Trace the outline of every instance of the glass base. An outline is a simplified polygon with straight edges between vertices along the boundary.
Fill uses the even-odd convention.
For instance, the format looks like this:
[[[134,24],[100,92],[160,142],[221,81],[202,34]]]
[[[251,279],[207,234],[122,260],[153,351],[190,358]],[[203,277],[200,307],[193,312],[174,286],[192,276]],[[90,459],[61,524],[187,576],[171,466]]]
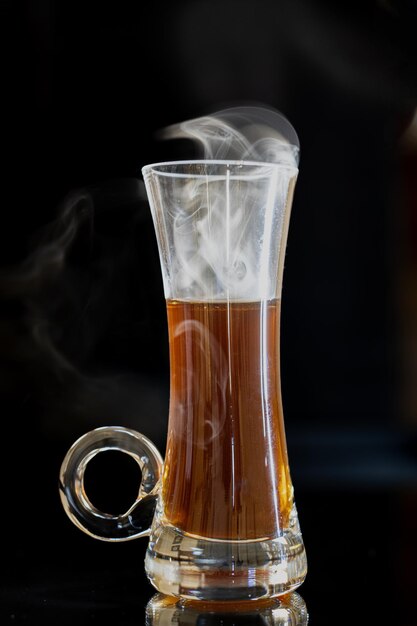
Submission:
[[[307,570],[306,556],[296,511],[294,506],[289,526],[280,537],[274,539],[239,541],[216,540],[190,536],[169,525],[159,524],[153,529],[145,559],[145,568],[150,581],[154,587],[164,594],[200,601],[240,601],[273,598],[290,592],[299,587],[305,578]]]

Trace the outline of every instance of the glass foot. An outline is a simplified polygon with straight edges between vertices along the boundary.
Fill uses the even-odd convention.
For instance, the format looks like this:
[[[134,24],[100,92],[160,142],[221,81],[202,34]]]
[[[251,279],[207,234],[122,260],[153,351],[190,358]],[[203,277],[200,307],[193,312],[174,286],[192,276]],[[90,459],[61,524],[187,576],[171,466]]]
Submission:
[[[304,582],[307,571],[307,563],[305,551],[296,513],[295,508],[290,521],[290,526],[279,538],[241,541],[215,540],[190,536],[171,526],[160,524],[153,530],[146,555],[145,566],[150,581],[161,593],[191,600],[206,601],[242,601],[272,598],[291,592]]]

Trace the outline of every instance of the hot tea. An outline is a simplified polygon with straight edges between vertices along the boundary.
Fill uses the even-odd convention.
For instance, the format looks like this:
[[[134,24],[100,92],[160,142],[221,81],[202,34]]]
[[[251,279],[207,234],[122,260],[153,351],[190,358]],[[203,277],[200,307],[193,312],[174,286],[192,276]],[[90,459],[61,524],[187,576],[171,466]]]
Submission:
[[[195,535],[220,539],[256,539],[276,536],[287,523],[292,504],[292,489],[289,473],[282,412],[279,369],[279,326],[280,300],[258,302],[199,302],[168,300],[167,304],[170,347],[171,394],[168,438],[163,480],[164,513],[168,522],[185,532]]]

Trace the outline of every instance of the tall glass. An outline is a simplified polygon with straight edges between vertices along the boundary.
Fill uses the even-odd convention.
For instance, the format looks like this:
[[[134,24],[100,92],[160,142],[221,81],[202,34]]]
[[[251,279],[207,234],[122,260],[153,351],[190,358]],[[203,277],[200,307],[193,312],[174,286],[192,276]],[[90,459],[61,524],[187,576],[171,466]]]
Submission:
[[[94,431],[76,443],[63,465],[61,480],[64,506],[77,525],[93,535],[110,541],[151,534],[145,564],[149,579],[161,592],[198,600],[244,600],[273,597],[297,588],[306,576],[306,558],[295,507],[286,446],[280,383],[279,335],[282,280],[289,216],[298,169],[286,164],[227,161],[165,162],[144,167],[143,173],[157,236],[167,306],[170,358],[170,402],[166,456],[162,469],[154,449],[142,435],[135,434],[141,448],[135,457],[133,434],[128,448],[116,433],[126,435],[126,429],[99,429],[104,439]],[[109,443],[110,436],[113,448],[125,450],[137,459],[149,482],[129,511],[115,523],[112,517],[93,520],[89,500],[81,497],[74,508],[76,485],[70,483],[75,471]],[[150,529],[140,520],[149,502],[157,506]]]

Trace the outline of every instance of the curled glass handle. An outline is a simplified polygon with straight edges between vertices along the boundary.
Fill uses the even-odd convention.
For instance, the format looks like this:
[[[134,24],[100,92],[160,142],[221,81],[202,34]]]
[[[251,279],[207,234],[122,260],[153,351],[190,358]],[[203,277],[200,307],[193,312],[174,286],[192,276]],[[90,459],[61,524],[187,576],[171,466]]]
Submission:
[[[100,540],[113,542],[130,540],[149,535],[156,504],[158,500],[163,461],[159,452],[152,442],[143,435],[133,430],[121,427],[102,427],[87,433],[77,440],[69,450],[61,466],[59,486],[62,504],[68,516],[76,526],[89,535]],[[137,498],[126,513],[115,516],[99,511],[89,500],[84,488],[84,475],[88,462],[98,453],[110,450],[121,451],[133,457],[141,469],[142,477]]]

